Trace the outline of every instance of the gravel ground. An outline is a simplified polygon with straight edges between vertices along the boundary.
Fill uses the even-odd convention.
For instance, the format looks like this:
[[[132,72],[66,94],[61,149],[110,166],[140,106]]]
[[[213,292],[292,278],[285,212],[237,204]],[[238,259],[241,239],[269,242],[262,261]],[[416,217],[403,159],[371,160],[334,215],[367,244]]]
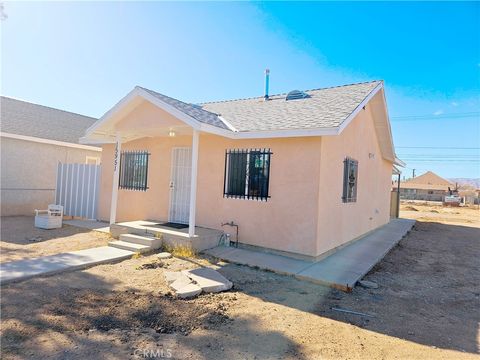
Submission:
[[[380,284],[378,289],[355,288],[352,293],[345,293],[288,277],[235,265],[220,263],[211,258],[157,260],[154,254],[110,265],[102,265],[86,270],[30,280],[2,287],[2,359],[89,359],[115,359],[169,356],[176,359],[455,359],[478,358],[479,340],[480,271],[478,266],[480,230],[457,214],[455,225],[436,222],[419,221],[410,234],[365,278]],[[227,293],[202,295],[192,300],[175,300],[164,280],[162,271],[192,268],[200,265],[221,266],[220,272],[234,282],[234,288]],[[365,315],[348,314],[336,311],[331,308],[352,310]]]
[[[111,238],[108,234],[88,230],[64,224],[62,228],[49,230],[34,228],[34,217],[26,216],[11,216],[9,217],[1,217],[0,258],[0,263],[11,261],[49,255],[71,251],[79,250],[106,245]]]

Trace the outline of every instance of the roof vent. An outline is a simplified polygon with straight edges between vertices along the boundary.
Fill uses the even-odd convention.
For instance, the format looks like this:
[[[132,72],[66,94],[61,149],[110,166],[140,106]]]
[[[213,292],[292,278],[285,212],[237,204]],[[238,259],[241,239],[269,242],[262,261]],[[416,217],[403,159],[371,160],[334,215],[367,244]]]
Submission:
[[[292,90],[287,94],[286,98],[287,102],[288,100],[292,100],[303,99],[309,97],[309,95],[302,91],[296,90]]]

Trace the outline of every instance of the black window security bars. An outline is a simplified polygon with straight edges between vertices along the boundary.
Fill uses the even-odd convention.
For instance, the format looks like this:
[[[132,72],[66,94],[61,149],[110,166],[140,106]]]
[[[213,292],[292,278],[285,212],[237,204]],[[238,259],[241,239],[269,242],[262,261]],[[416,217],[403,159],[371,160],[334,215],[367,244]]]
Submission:
[[[225,157],[224,192],[224,197],[260,200],[266,201],[269,197],[270,156],[272,155],[270,149],[235,149],[233,150],[226,150]]]
[[[343,194],[342,199],[344,203],[356,202],[357,196],[358,174],[358,161],[347,157],[344,161],[344,165],[343,188]]]
[[[122,151],[121,154],[119,174],[119,188],[122,189],[144,191],[148,189],[147,183],[148,171],[149,153],[146,151]]]

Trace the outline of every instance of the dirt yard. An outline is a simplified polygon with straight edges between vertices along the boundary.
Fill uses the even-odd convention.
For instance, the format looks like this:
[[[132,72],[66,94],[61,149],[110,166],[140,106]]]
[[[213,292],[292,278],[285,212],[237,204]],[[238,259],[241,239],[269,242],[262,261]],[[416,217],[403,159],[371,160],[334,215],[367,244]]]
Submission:
[[[1,230],[0,243],[0,263],[28,258],[50,255],[65,252],[79,250],[106,245],[110,238],[107,234],[71,226],[64,224],[61,229],[52,229],[50,230],[38,229],[34,227],[34,217],[24,216],[13,216],[9,217],[2,217],[0,225]]]
[[[480,233],[477,211],[473,211],[463,214],[448,214],[455,224],[420,220],[410,233],[366,278],[379,284],[379,289],[356,288],[349,294],[288,277],[235,265],[215,263],[214,259],[201,258],[185,260],[173,258],[159,263],[154,255],[131,259],[117,264],[97,266],[91,269],[31,280],[2,287],[2,317],[1,342],[3,359],[91,359],[164,358],[189,359],[478,359],[479,341],[480,270],[478,265]],[[234,290],[221,294],[200,296],[191,300],[180,300],[173,298],[163,278],[164,269],[175,270],[195,267],[199,265],[221,266],[219,271],[234,282]],[[354,310],[365,315],[341,313],[331,308]],[[420,207],[414,216],[429,216],[429,212]],[[478,222],[470,224],[470,214]]]
[[[423,222],[439,222],[449,224],[455,224],[466,225],[476,227],[480,227],[480,213],[478,205],[465,207],[445,207],[441,205],[433,205],[430,203],[426,204],[421,202],[401,201],[401,216],[404,217],[419,220]]]

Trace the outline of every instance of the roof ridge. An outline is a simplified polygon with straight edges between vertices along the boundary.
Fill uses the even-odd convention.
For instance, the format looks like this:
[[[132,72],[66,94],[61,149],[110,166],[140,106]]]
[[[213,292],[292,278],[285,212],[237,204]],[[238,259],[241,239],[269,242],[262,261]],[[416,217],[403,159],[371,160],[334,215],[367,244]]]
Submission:
[[[383,82],[383,80],[373,80],[371,81],[367,81],[363,82],[346,84],[340,85],[331,86],[322,88],[318,88],[303,90],[304,92],[313,91],[324,90],[342,87],[352,86],[378,82]],[[265,97],[263,96],[255,96],[251,97],[240,98],[232,99],[220,100],[214,101],[202,102],[199,104],[203,105],[219,103],[232,102],[236,101],[249,100],[258,99],[262,99]],[[279,96],[286,95],[289,93],[287,92],[283,92],[275,94],[269,95],[269,97],[274,97]]]
[[[199,110],[207,112],[214,115],[219,116],[219,114],[213,112],[205,109],[203,107],[199,106],[196,104],[186,102],[158,92],[154,90],[153,90],[137,85],[136,88],[139,88],[148,92],[152,92],[159,95],[163,96],[172,100],[174,100],[183,103],[183,104],[192,106]]]
[[[49,106],[36,103],[13,97],[10,96],[0,95],[0,98],[3,98],[16,101],[25,103],[46,108],[71,114],[76,115],[90,119],[96,121],[98,120],[98,118],[74,112]]]

